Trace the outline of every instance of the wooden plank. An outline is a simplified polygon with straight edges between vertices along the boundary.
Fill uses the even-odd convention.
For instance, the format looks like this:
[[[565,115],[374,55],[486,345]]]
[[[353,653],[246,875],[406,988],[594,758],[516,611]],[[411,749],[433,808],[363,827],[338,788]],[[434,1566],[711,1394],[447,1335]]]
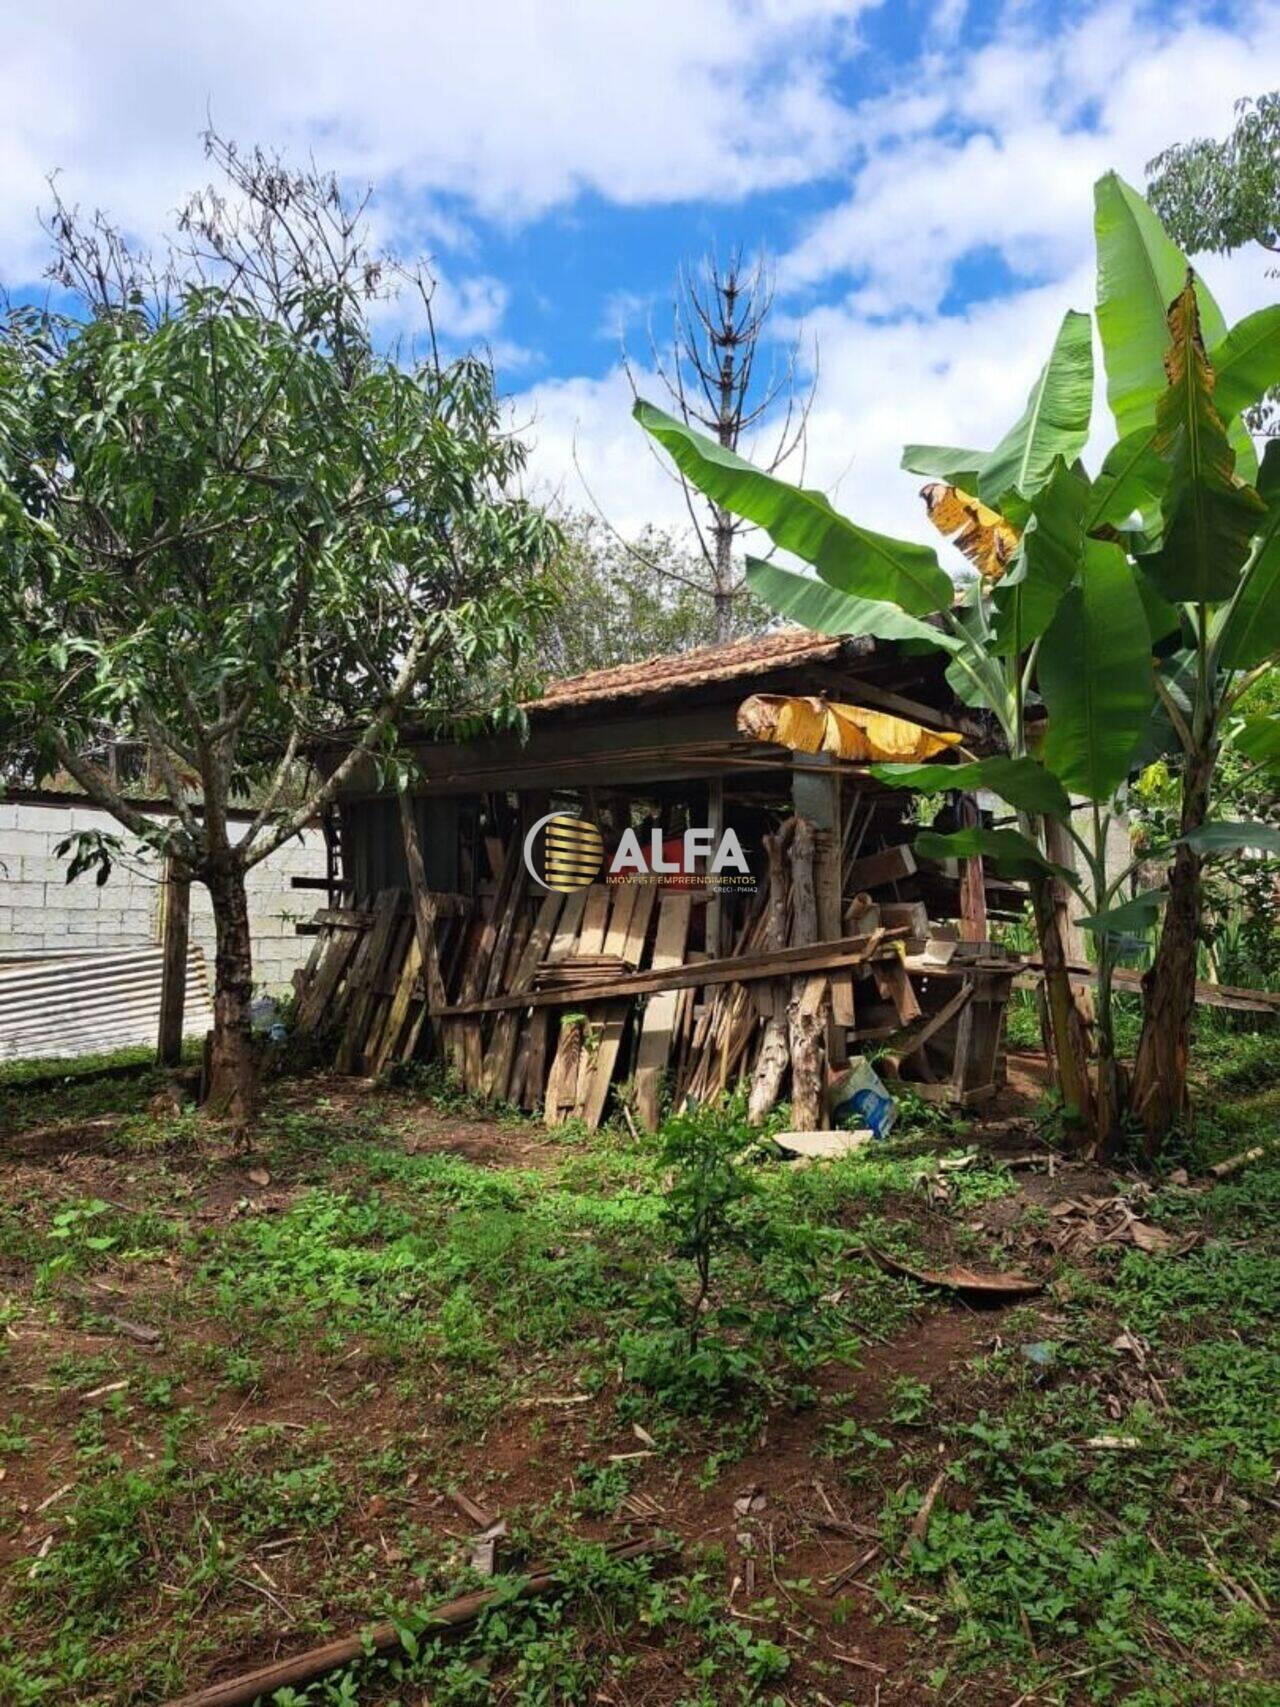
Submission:
[[[348,931],[335,931],[325,937],[323,951],[313,976],[301,993],[295,1025],[298,1034],[307,1035],[316,1029],[350,961],[354,958],[363,939],[362,935]]]
[[[719,892],[713,886],[709,891],[705,914],[705,945],[710,958],[718,958],[722,951],[722,924],[724,904]],[[724,790],[722,777],[714,777],[708,783],[708,826],[712,833],[712,847],[718,848],[725,824]]]
[[[347,1073],[353,1071],[359,1062],[376,1002],[376,986],[396,927],[400,896],[399,889],[385,889],[378,894],[374,909],[374,924],[363,940],[350,976],[350,999],[348,1003],[346,1023],[335,1061],[336,1071]]]
[[[845,885],[846,891],[856,892],[872,889],[913,876],[919,868],[911,846],[901,845],[883,849],[854,861],[846,874]]]
[[[372,1064],[374,1073],[382,1072],[395,1051],[413,1000],[415,984],[422,967],[422,957],[420,940],[415,932],[409,939],[395,993],[392,1000]]]
[[[647,1004],[642,1022],[636,1062],[636,1092],[637,1118],[646,1131],[657,1130],[663,1082],[671,1046],[676,1012],[676,989],[674,985],[658,990]],[[684,961],[691,914],[692,897],[688,891],[667,891],[661,899],[651,977],[681,968]],[[701,967],[691,969],[694,979],[700,977],[711,963],[705,961]]]
[[[882,944],[899,932],[879,931],[870,936],[853,936],[833,941],[745,954],[713,961],[700,961],[667,969],[658,968],[655,948],[655,967],[591,988],[591,1000],[596,1001],[703,985],[714,986],[837,968],[843,965],[859,965],[878,952]],[[581,990],[550,989],[486,999],[470,1005],[456,1005],[444,1010],[441,1017],[460,1018],[502,1011],[511,1007],[566,1006],[583,999]]]
[[[905,966],[897,954],[872,964],[872,975],[881,998],[892,1002],[900,1024],[907,1025],[921,1017],[922,1010]]]
[[[641,891],[641,886],[634,884],[621,884],[612,887],[612,904],[609,922],[602,948],[603,954],[621,957],[628,940],[630,922],[633,915],[637,897]]]
[[[487,1099],[501,1100],[507,1097],[520,1025],[519,1010],[511,1009],[499,1015],[483,1069],[482,1088]],[[523,948],[510,983],[510,993],[517,994],[529,988],[535,972],[550,944],[564,898],[560,892],[548,891],[544,896],[534,925]]]
[[[603,952],[612,891],[605,885],[593,885],[588,889],[583,919],[577,946],[578,952],[586,954]]]
[[[556,930],[544,960],[553,963],[566,959],[574,952],[580,931],[587,899],[587,889],[581,889],[567,894]]]
[[[1275,1015],[1280,1012],[1280,991],[1269,991],[1197,981],[1195,987],[1195,1001],[1199,1005],[1223,1008],[1227,1010]],[[1132,968],[1115,968],[1111,976],[1117,989],[1141,993],[1143,974]],[[1042,970],[1038,959],[1031,959],[1016,981],[1017,988],[1032,988],[1041,980]],[[1074,963],[1068,968],[1072,984],[1096,984],[1097,969]]]
[[[657,899],[657,887],[650,884],[634,886],[636,898],[634,902],[625,942],[620,952],[626,962],[637,969],[642,965],[650,921]]]
[[[582,1118],[589,1129],[594,1130],[600,1125],[631,1006],[628,1001],[609,1003],[603,1013],[600,1037],[592,1062],[591,1073],[582,1102]]]

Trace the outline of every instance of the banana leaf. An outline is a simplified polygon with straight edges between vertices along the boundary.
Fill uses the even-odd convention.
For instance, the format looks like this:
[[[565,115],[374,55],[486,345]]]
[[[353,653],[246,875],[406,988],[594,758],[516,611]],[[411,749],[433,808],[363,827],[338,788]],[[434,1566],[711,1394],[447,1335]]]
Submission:
[[[929,831],[918,832],[914,844],[915,852],[925,859],[940,862],[954,858],[961,859],[977,856],[990,860],[998,869],[1015,878],[1030,878],[1046,875],[1057,875],[1074,889],[1078,889],[1078,880],[1075,873],[1045,858],[1027,837],[1012,829],[990,829],[973,827],[946,834]]]
[[[1190,278],[1169,311],[1168,386],[1158,405],[1156,448],[1171,467],[1171,481],[1163,503],[1164,537],[1159,553],[1142,559],[1142,567],[1166,600],[1208,605],[1229,599],[1238,585],[1241,569],[1250,554],[1252,537],[1266,517],[1266,505],[1256,491],[1234,478],[1235,457],[1214,402],[1214,376],[1203,350],[1196,295]]]
[[[1034,759],[996,756],[984,760],[952,764],[876,764],[871,766],[871,776],[890,787],[911,789],[926,794],[954,790],[987,789],[1017,809],[1036,815],[1046,814],[1064,819],[1070,815],[1070,800],[1058,779]]]
[[[1094,801],[1107,801],[1129,772],[1139,742],[1147,729],[1154,695],[1148,622],[1132,569],[1118,545],[1091,539],[1085,542],[1081,580],[1065,594],[1039,648],[1037,676],[1040,692],[1050,718],[1042,755],[1046,764],[1067,788]]]
[[[1095,227],[1098,261],[1097,318],[1107,376],[1107,396],[1121,439],[1141,428],[1154,428],[1157,404],[1165,389],[1164,358],[1168,342],[1166,318],[1170,305],[1184,287],[1189,264],[1142,197],[1114,173],[1108,173],[1095,184]],[[1196,287],[1206,345],[1213,350],[1227,339],[1227,325],[1206,284],[1197,278]],[[1250,479],[1256,469],[1256,457],[1244,423],[1234,421],[1230,431],[1241,474]]]
[[[836,512],[823,494],[798,488],[760,470],[721,445],[645,401],[636,400],[633,416],[668,452],[686,480],[714,502],[764,529],[778,546],[812,564],[829,584],[857,597],[895,603],[911,615],[924,616],[951,604],[954,587],[931,549],[863,529]]]
[[[1280,651],[1280,440],[1272,439],[1266,448],[1257,490],[1266,510],[1238,589],[1229,606],[1216,613],[1211,633],[1215,666],[1228,669],[1249,669]]]
[[[746,579],[753,593],[773,610],[819,633],[843,636],[869,635],[877,639],[914,642],[924,649],[955,652],[963,643],[947,631],[907,614],[896,605],[880,601],[862,599],[832,587],[824,581],[748,556],[746,562]]]
[[[1092,325],[1089,315],[1067,311],[1050,356],[1031,391],[1023,414],[981,466],[977,493],[985,504],[1001,510],[1005,494],[1012,490],[1030,500],[1051,478],[1057,458],[1072,464],[1088,439],[1093,390]]]

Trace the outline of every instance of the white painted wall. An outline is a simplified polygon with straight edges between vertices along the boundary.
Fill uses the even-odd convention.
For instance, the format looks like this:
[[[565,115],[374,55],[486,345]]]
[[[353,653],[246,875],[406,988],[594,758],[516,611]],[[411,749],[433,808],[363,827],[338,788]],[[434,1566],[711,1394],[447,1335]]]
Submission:
[[[26,950],[65,951],[144,946],[159,940],[159,867],[108,814],[80,804],[0,802],[0,954]],[[292,875],[324,876],[325,860],[322,834],[316,829],[287,845],[250,872],[246,881],[252,930],[255,986],[275,994],[288,988],[292,970],[306,960],[312,939],[295,935],[294,925],[324,904],[323,892],[291,889]],[[58,859],[54,850],[71,833],[94,829],[121,836],[131,853],[114,868],[108,882],[99,888],[91,871],[67,885],[67,861]],[[211,979],[215,946],[212,914],[207,889],[196,883],[191,896],[191,941],[203,948]]]

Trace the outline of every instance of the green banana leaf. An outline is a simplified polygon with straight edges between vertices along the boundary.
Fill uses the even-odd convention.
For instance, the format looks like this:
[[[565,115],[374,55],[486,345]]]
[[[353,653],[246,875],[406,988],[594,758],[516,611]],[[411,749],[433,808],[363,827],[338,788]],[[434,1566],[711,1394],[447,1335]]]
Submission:
[[[1210,349],[1210,361],[1217,376],[1215,402],[1224,419],[1237,416],[1260,399],[1265,392],[1280,381],[1280,304],[1272,304],[1246,317],[1229,330],[1225,338]]]
[[[1082,916],[1076,921],[1081,927],[1094,933],[1111,937],[1144,932],[1150,928],[1158,917],[1168,896],[1168,890],[1161,888],[1143,892],[1116,906],[1096,914]]]
[[[1093,532],[1107,525],[1119,527],[1135,512],[1145,514],[1156,510],[1170,479],[1169,465],[1155,448],[1155,431],[1153,425],[1134,432],[1117,442],[1107,454],[1092,488],[1085,515],[1085,531]]]
[[[914,844],[915,851],[924,859],[940,862],[948,859],[980,856],[989,860],[1000,870],[1015,878],[1033,878],[1046,875],[1058,876],[1074,889],[1079,889],[1076,874],[1046,859],[1025,835],[1010,829],[990,829],[973,827],[946,834],[929,831],[918,832]]]
[[[1064,318],[1050,356],[1031,391],[1023,415],[980,466],[978,496],[988,505],[1000,510],[1006,493],[1013,490],[1029,500],[1049,481],[1058,458],[1072,463],[1088,439],[1093,389],[1092,326],[1089,315],[1069,310]]]
[[[911,789],[926,794],[954,790],[972,791],[979,788],[991,791],[1016,809],[1033,814],[1067,818],[1070,813],[1070,800],[1058,779],[1034,759],[996,756],[984,760],[951,764],[911,764],[881,763],[870,766],[870,775],[890,787]]]
[[[912,642],[932,650],[955,652],[964,644],[950,633],[909,615],[894,604],[858,598],[831,586],[824,581],[748,556],[746,562],[746,579],[753,593],[773,610],[817,632],[843,636],[871,635],[878,639]]]
[[[1142,559],[1142,567],[1166,600],[1208,605],[1229,599],[1238,585],[1241,569],[1250,555],[1252,537],[1266,517],[1266,505],[1256,491],[1234,478],[1235,456],[1214,401],[1214,377],[1201,345],[1196,295],[1189,281],[1169,310],[1169,383],[1157,407],[1156,449],[1171,467],[1171,480],[1163,502],[1164,532],[1160,552]]]
[[[913,444],[905,446],[899,464],[904,470],[954,484],[971,493],[976,491],[980,471],[987,453],[947,446]]]
[[[1270,769],[1280,765],[1280,717],[1273,714],[1262,714],[1245,719],[1235,734],[1233,744],[1251,763]]]
[[[1280,651],[1280,440],[1272,439],[1267,446],[1258,483],[1258,493],[1267,509],[1236,593],[1229,606],[1216,613],[1211,634],[1215,666],[1228,669],[1249,669]]]
[[[1185,285],[1188,263],[1143,198],[1114,173],[1108,173],[1095,184],[1095,227],[1098,267],[1097,318],[1107,376],[1108,399],[1121,439],[1137,429],[1154,427],[1156,405],[1165,388],[1164,357],[1168,341],[1166,318],[1169,306]],[[1228,337],[1225,321],[1205,282],[1196,280],[1205,344],[1212,351]],[[1252,443],[1241,421],[1231,427],[1241,475],[1250,479],[1257,466]]]
[[[1058,459],[1049,480],[1033,501],[1032,513],[1009,571],[997,584],[991,598],[991,646],[999,656],[1018,655],[1043,634],[1051,622],[1063,595],[1079,573],[1084,543],[1082,516],[1091,495],[1088,484]]]
[[[1205,824],[1179,839],[1184,843],[1207,857],[1246,850],[1257,851],[1269,856],[1280,856],[1280,826],[1263,822],[1232,822],[1218,821]]]
[[[837,513],[822,494],[798,488],[761,471],[721,445],[643,400],[637,400],[633,412],[636,419],[668,452],[685,479],[714,502],[764,529],[778,546],[811,563],[828,583],[858,597],[895,603],[911,615],[924,616],[950,605],[954,588],[932,549],[865,530]]]
[[[1068,591],[1042,641],[1038,657],[1038,684],[1049,718],[1043,753],[1046,764],[1067,788],[1094,801],[1107,801],[1128,773],[1139,742],[1147,728],[1154,695],[1148,622],[1132,569],[1118,545],[1090,539],[1085,542],[1083,571],[1079,584]]]

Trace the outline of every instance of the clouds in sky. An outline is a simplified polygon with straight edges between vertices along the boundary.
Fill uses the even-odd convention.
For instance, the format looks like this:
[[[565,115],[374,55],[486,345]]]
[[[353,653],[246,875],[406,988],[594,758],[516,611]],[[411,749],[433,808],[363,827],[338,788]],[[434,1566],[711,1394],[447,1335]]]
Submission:
[[[711,230],[752,239],[766,203],[784,236],[778,260],[780,318],[804,319],[821,341],[822,374],[807,473],[873,526],[916,531],[914,481],[896,471],[904,439],[990,444],[1016,414],[1064,309],[1092,304],[1090,184],[1109,165],[1140,182],[1143,162],[1171,140],[1227,128],[1234,99],[1280,82],[1280,11],[1257,0],[1214,14],[1178,3],[1039,6],[1023,0],[649,0],[643,8],[596,0],[364,0],[208,0],[190,7],[66,0],[11,10],[0,65],[0,278],[12,288],[38,279],[45,247],[33,217],[53,168],[67,200],[106,207],[138,235],[151,236],[202,172],[197,134],[208,110],[224,134],[288,147],[380,189],[376,218],[392,240],[437,251],[441,328],[455,340],[490,340],[521,419],[533,421],[536,481],[573,503],[584,503],[573,447],[596,495],[620,527],[680,517],[680,497],[629,423],[630,390],[597,332],[633,307],[634,279],[620,256],[616,275],[570,306],[597,344],[593,352],[533,349],[511,329],[513,303],[548,288],[532,261],[514,265],[513,235],[585,221],[606,263],[622,219],[642,210],[705,208]],[[1205,268],[1231,318],[1275,294],[1256,256]],[[685,258],[684,226],[673,226],[664,275]]]

